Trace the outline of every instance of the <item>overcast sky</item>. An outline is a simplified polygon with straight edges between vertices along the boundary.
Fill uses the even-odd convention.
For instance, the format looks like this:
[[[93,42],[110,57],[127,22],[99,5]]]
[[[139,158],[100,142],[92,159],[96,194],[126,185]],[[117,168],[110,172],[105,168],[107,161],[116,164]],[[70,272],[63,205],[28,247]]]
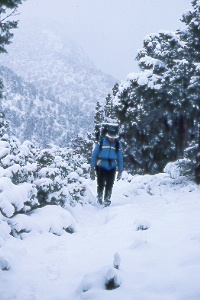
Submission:
[[[138,49],[142,47],[143,38],[150,33],[156,33],[160,30],[169,30],[174,31],[178,28],[184,26],[180,20],[182,14],[191,8],[191,0],[55,0],[29,0],[21,6],[21,14],[20,18],[27,18],[37,21],[38,17],[46,22],[50,22],[59,26],[65,27],[66,35],[80,45],[93,62],[98,68],[120,80],[124,80],[129,72],[137,71],[137,65],[135,58]]]

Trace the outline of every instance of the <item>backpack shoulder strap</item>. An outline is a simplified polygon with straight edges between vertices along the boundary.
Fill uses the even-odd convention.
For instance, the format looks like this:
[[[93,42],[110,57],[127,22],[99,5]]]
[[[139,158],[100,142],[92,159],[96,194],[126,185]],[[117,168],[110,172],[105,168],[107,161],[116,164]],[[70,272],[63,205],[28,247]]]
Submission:
[[[99,145],[99,152],[101,152],[103,143],[103,139],[100,139],[98,143]]]
[[[99,152],[101,152],[103,144],[103,139],[100,139],[98,143],[99,145]],[[119,150],[119,141],[117,138],[115,145],[115,151],[118,152]]]
[[[115,149],[118,154],[119,148],[119,140],[117,138],[115,145]]]

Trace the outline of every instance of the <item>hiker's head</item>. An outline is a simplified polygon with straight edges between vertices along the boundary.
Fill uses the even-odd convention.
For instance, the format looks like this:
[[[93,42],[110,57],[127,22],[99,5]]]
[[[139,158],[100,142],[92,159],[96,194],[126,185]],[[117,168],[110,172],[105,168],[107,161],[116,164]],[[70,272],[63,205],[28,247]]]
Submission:
[[[110,143],[111,142],[112,143],[113,142],[117,139],[115,138],[107,137]]]
[[[107,128],[106,136],[108,139],[113,141],[119,137],[118,130],[118,125],[116,124],[109,124],[108,123]]]
[[[116,135],[107,133],[106,136],[110,142],[114,142],[118,137],[118,135],[114,134]]]

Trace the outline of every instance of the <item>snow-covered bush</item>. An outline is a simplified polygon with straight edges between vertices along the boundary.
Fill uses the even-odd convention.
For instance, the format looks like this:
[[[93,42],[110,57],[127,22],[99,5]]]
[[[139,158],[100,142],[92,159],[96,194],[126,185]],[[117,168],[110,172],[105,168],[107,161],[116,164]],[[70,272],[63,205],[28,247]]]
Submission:
[[[181,176],[186,176],[191,179],[194,179],[194,166],[195,168],[194,161],[193,163],[190,159],[184,158],[185,159],[180,159],[174,162],[172,162],[168,163],[164,169],[164,172],[169,174],[171,178],[176,179]]]
[[[25,182],[34,182],[34,174],[37,170],[37,166],[34,162],[37,154],[39,150],[35,148],[31,142],[25,141],[22,145],[17,138],[13,137],[9,137],[8,135],[4,135],[0,143],[0,156],[1,160],[0,165],[4,170],[2,175],[11,179],[14,184],[19,184]]]
[[[2,137],[5,133],[6,132],[8,127],[9,127],[9,123],[8,122],[5,118],[5,113],[1,111],[0,114],[0,137]],[[1,90],[3,86],[2,85],[2,81],[0,81],[0,90]],[[0,97],[2,96],[1,92],[3,91],[0,91]]]
[[[17,138],[4,135],[0,141],[0,227],[1,231],[0,236],[0,246],[5,241],[5,231],[8,236],[11,234],[15,237],[20,236],[21,238],[29,232],[35,230],[39,232],[45,231],[60,235],[64,232],[74,233],[74,227],[73,222],[69,217],[68,213],[64,208],[71,206],[75,206],[77,202],[83,204],[92,201],[91,192],[87,190],[85,183],[89,166],[81,155],[75,153],[71,148],[62,148],[52,145],[47,149],[40,149],[35,147],[33,143],[26,141],[21,144]],[[5,269],[7,268],[3,262],[1,268]],[[41,225],[39,219],[44,221]],[[59,208],[54,205],[62,206]],[[45,206],[42,210],[41,206]]]
[[[50,205],[52,206],[46,206],[42,208],[38,208],[27,215],[21,214],[16,215],[16,216],[8,221],[11,227],[11,234],[15,237],[19,237],[22,239],[26,237],[27,233],[34,231],[42,234],[47,232],[52,233],[59,236],[65,232],[69,233],[73,233],[75,230],[76,223],[74,219],[71,214],[67,211],[58,206]]]
[[[0,142],[0,156],[1,160],[0,164],[1,168],[1,176],[10,178],[13,184],[18,185],[24,183],[31,183],[37,190],[38,199],[41,205],[47,204],[57,204],[63,206],[67,204],[74,205],[78,201],[84,204],[86,193],[86,187],[83,182],[83,178],[87,177],[88,165],[83,157],[79,154],[75,154],[73,150],[69,148],[59,148],[58,146],[52,145],[47,149],[38,149],[30,141],[25,141],[22,145],[17,138],[4,135]]]
[[[6,271],[10,269],[11,266],[10,265],[9,261],[3,257],[0,257],[0,269],[5,271],[6,269]]]
[[[52,148],[43,150],[40,153],[37,158],[38,168],[38,177],[35,181],[38,191],[46,194],[46,198],[45,200],[47,203],[56,204],[63,206],[67,204],[74,206],[76,202],[82,203],[85,196],[86,187],[84,183],[83,184],[83,179],[85,176],[86,163],[83,157],[77,154],[74,154],[73,150],[68,148],[60,148],[53,145]]]
[[[38,203],[36,196],[37,196],[36,186],[29,183],[25,183],[18,185],[13,184],[9,178],[3,177],[1,178],[0,179],[0,192],[1,190],[0,199],[0,211],[3,216],[9,218],[18,213],[24,213],[32,209],[33,208],[37,207]]]

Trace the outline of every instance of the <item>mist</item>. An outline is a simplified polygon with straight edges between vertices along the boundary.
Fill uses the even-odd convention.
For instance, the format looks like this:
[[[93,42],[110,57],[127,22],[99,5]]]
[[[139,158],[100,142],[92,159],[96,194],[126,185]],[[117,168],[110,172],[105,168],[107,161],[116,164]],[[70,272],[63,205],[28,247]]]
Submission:
[[[55,1],[41,0],[29,0],[20,7],[19,25],[19,29],[28,24],[37,23],[62,31],[66,36],[81,46],[89,57],[98,68],[119,80],[123,80],[129,72],[137,71],[137,63],[135,59],[137,52],[142,46],[143,40],[146,35],[161,30],[167,30],[174,31],[179,28],[184,26],[180,19],[183,13],[191,8],[191,0],[127,0],[93,0],[59,0]]]

